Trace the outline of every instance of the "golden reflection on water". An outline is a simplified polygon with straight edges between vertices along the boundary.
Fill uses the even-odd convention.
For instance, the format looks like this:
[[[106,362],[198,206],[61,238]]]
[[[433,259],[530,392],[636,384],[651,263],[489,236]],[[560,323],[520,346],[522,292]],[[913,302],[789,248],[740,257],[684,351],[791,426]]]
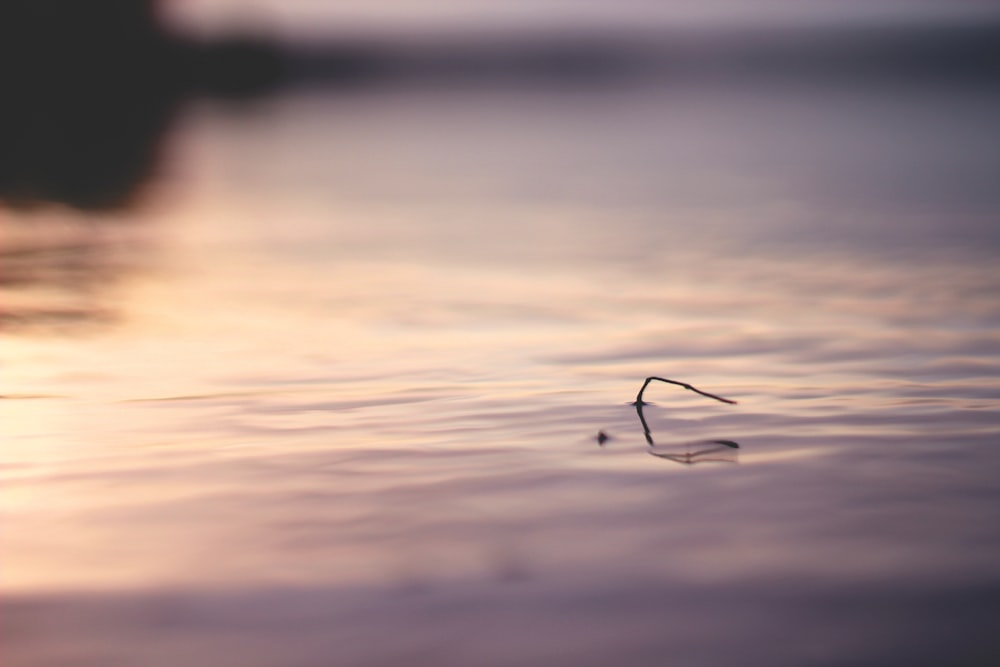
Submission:
[[[555,580],[582,591],[594,580],[680,586],[788,577],[836,583],[995,575],[995,540],[976,552],[988,510],[956,489],[986,490],[992,454],[980,445],[997,433],[999,275],[982,245],[923,238],[902,249],[889,246],[913,232],[905,212],[872,211],[869,223],[851,227],[828,200],[801,189],[772,198],[786,181],[730,170],[724,141],[702,128],[709,149],[700,166],[665,150],[697,123],[685,114],[666,122],[640,104],[627,113],[648,123],[618,142],[587,145],[594,112],[583,108],[570,131],[556,132],[562,114],[532,115],[469,100],[467,125],[445,132],[457,111],[408,97],[396,113],[377,100],[292,99],[254,120],[194,111],[178,135],[180,161],[156,202],[128,229],[101,228],[109,243],[72,278],[42,287],[115,316],[98,329],[38,323],[6,335],[3,416],[4,588],[22,596],[81,592],[342,589],[386,586],[415,591],[463,582],[525,582],[543,592]],[[705,439],[739,442],[738,458],[689,466],[651,456],[630,400],[651,373],[677,378],[741,402],[727,407],[669,386],[650,388],[646,415],[663,451]],[[832,182],[853,165],[824,165]],[[535,141],[542,165],[518,153]],[[717,200],[701,198],[710,183],[723,184]],[[21,284],[3,290],[31,303]],[[593,439],[600,430],[612,437],[602,448]],[[868,235],[881,225],[890,243]],[[385,132],[382,145],[362,147]]]

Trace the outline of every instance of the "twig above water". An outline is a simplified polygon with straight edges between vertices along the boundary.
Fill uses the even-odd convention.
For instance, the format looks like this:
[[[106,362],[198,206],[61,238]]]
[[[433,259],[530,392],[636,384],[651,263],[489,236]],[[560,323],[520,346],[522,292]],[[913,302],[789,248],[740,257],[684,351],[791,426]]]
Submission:
[[[640,406],[645,405],[643,398],[644,391],[652,380],[659,381],[680,386],[699,394],[728,404],[736,404],[737,401],[725,398],[700,390],[689,384],[655,376],[651,376],[646,378],[636,397],[635,405]]]
[[[633,404],[636,408],[636,412],[642,426],[645,439],[650,447],[655,446],[651,431],[643,413],[643,407],[648,404],[643,400],[643,395],[645,390],[651,381],[655,380],[680,386],[699,394],[728,404],[736,404],[736,401],[700,390],[689,384],[655,376],[651,376],[646,378],[637,395],[636,400]],[[739,447],[734,442],[733,447]]]

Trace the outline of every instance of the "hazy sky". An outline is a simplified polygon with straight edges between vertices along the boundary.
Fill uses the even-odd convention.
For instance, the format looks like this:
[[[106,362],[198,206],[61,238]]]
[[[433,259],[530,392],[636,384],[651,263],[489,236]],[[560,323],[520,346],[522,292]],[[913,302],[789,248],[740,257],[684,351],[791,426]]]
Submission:
[[[1000,16],[1000,1],[983,0],[705,0],[695,3],[684,0],[517,0],[371,0],[361,3],[350,0],[163,0],[171,19],[187,27],[211,31],[221,26],[246,25],[266,27],[284,35],[297,36],[351,32],[443,31],[466,28],[516,29],[574,27],[624,28],[646,26],[725,26],[860,22],[937,21]]]

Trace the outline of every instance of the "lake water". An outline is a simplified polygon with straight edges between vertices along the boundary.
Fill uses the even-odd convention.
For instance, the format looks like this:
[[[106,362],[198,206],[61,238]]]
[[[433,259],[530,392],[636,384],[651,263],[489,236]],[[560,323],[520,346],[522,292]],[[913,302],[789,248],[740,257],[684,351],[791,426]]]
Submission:
[[[347,92],[295,91],[239,108],[205,102],[187,105],[170,130],[165,155],[137,206],[114,214],[0,210],[4,226],[3,521],[4,663],[13,666],[644,665],[714,666],[993,665],[1000,659],[1000,190],[1000,97],[966,90],[622,84],[553,88],[376,87]],[[730,406],[657,381],[645,390],[650,446],[632,400],[650,375],[676,379],[739,402]]]

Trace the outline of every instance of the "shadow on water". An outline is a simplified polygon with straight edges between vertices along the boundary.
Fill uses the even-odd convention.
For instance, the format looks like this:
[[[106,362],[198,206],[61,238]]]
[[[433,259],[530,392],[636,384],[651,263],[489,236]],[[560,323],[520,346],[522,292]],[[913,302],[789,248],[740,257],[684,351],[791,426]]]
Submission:
[[[119,281],[129,270],[118,261],[118,245],[108,243],[100,233],[92,232],[54,242],[33,242],[26,240],[5,244],[0,249],[0,260],[4,269],[0,277],[0,293],[4,297],[0,306],[0,328],[6,331],[58,331],[70,328],[76,333],[113,324],[117,319],[115,311],[106,304],[103,295],[109,285]],[[26,293],[30,298],[18,298]]]
[[[125,214],[138,204],[154,173],[169,126],[185,100],[200,95],[242,103],[271,89],[282,77],[282,61],[277,49],[261,40],[240,35],[204,43],[169,33],[160,18],[158,0],[4,0],[0,6],[0,222],[4,226],[0,249],[4,270],[0,282],[0,323],[5,330],[78,334],[115,324],[119,317],[109,299],[110,289],[142,262],[138,224],[143,217]],[[48,216],[48,208],[71,209],[75,214]],[[16,214],[41,211],[43,215],[5,215],[4,209]]]

